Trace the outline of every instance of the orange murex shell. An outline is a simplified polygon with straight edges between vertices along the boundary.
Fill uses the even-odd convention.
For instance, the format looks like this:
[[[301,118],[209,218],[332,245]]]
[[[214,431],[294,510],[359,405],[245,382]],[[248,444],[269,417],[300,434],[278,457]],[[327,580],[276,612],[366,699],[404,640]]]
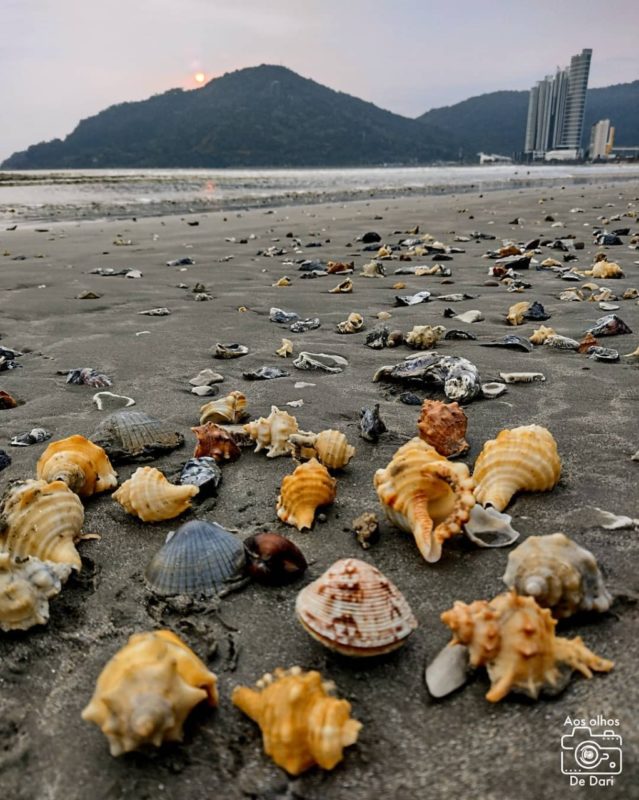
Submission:
[[[197,441],[194,452],[194,458],[207,457],[213,457],[217,463],[236,460],[241,455],[241,451],[232,435],[215,423],[208,422],[203,425],[192,427],[191,431],[196,435]]]
[[[297,467],[292,474],[284,477],[282,481],[281,490],[276,506],[278,517],[283,521],[296,527],[300,530],[312,528],[317,508],[330,504],[334,501],[336,494],[336,480],[331,477],[326,467],[321,464],[313,457],[310,461]]]
[[[465,438],[468,420],[463,410],[457,402],[449,403],[433,400],[424,400],[417,425],[419,437],[436,449],[439,454],[448,457],[460,456],[469,449],[469,445]]]

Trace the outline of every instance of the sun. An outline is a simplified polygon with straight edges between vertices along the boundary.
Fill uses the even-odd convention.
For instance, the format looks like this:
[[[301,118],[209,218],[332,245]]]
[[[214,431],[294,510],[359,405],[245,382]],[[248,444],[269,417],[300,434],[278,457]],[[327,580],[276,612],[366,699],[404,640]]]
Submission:
[[[196,72],[194,75],[194,79],[196,83],[200,84],[204,83],[204,82],[206,78],[205,74],[202,72]]]

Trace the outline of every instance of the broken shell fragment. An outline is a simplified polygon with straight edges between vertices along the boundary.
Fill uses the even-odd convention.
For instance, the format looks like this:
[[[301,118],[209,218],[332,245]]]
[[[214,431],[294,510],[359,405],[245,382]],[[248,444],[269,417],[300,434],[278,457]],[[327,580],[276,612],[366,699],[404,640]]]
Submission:
[[[198,494],[199,490],[197,486],[188,484],[178,486],[170,483],[160,471],[152,467],[140,467],[133,474],[112,496],[127,512],[145,522],[154,522],[171,519],[180,515],[190,507],[191,498]]]
[[[486,347],[500,347],[521,350],[525,352],[531,352],[533,349],[531,342],[523,337],[515,335],[506,335],[497,340],[489,342],[480,342],[480,345]]]
[[[627,334],[631,334],[632,330],[615,314],[611,314],[600,318],[586,331],[594,336],[607,336]]]
[[[309,461],[297,467],[292,474],[284,477],[282,481],[280,494],[278,498],[276,508],[278,517],[285,523],[295,526],[300,530],[313,528],[316,509],[333,503],[336,495],[336,480],[331,477],[326,467],[313,458]]]
[[[272,406],[270,415],[244,425],[244,430],[256,444],[255,453],[267,450],[266,454],[268,458],[272,458],[290,454],[293,448],[289,440],[290,436],[298,431],[298,424],[296,418],[276,406]]]
[[[384,381],[403,383],[422,387],[441,386],[447,399],[464,404],[472,401],[481,391],[481,383],[477,367],[465,358],[454,356],[442,356],[436,350],[428,353],[415,355],[395,365],[380,367],[373,376],[373,382]]]
[[[545,377],[543,373],[523,372],[515,372],[513,373],[500,373],[500,377],[506,384],[521,383],[545,382]]]
[[[469,518],[464,527],[465,534],[473,543],[480,547],[490,548],[495,547],[506,547],[512,544],[520,537],[520,533],[511,527],[512,516],[500,512],[491,506],[485,508],[478,503],[471,509]]]
[[[392,652],[404,644],[418,624],[406,600],[398,588],[375,567],[358,559],[346,558],[335,562],[323,575],[300,591],[296,601],[296,613],[300,622],[310,635],[326,647],[341,654],[354,657],[372,657]]]
[[[160,746],[165,742],[182,740],[184,722],[194,707],[206,699],[210,706],[218,705],[217,677],[207,670],[202,661],[173,633],[166,630],[131,635],[127,644],[105,665],[98,679],[93,697],[82,713],[82,718],[99,726],[109,741],[111,756],[117,756],[136,749],[145,744]]]
[[[318,370],[333,374],[341,373],[344,367],[348,365],[347,359],[341,356],[335,354],[313,353],[302,351],[292,363],[297,369],[304,370]]]
[[[359,424],[360,436],[367,441],[374,443],[378,441],[380,436],[385,433],[387,429],[385,424],[381,418],[379,411],[380,406],[378,402],[372,408],[368,407],[361,408],[359,413],[360,419]]]
[[[209,368],[204,368],[195,377],[189,380],[190,385],[195,386],[209,386],[224,381],[224,378],[221,374],[214,371]]]
[[[92,400],[100,411],[105,410],[115,410],[121,408],[126,408],[135,405],[135,400],[129,396],[120,395],[107,391],[98,392],[93,395]]]
[[[30,431],[22,434],[19,434],[11,438],[10,445],[13,446],[23,447],[28,446],[46,441],[51,438],[52,433],[42,428],[34,428]]]
[[[263,584],[278,586],[289,583],[302,575],[307,567],[306,559],[299,548],[289,539],[275,532],[264,532],[252,536],[243,541],[247,559],[247,572],[250,577]]]
[[[73,369],[67,372],[63,372],[58,374],[67,374],[67,383],[78,385],[86,385],[95,388],[107,388],[111,386],[113,381],[104,374],[90,367],[85,368]]]
[[[442,337],[446,331],[445,326],[416,325],[411,331],[406,334],[405,341],[408,346],[414,349],[428,349],[434,346]]]
[[[198,497],[215,493],[222,480],[222,473],[214,458],[204,456],[202,457],[189,459],[184,465],[181,471],[179,481],[181,485],[190,485],[198,487],[199,491]]]
[[[269,318],[272,322],[289,324],[298,320],[299,320],[299,315],[295,312],[288,312],[276,307],[272,307],[269,314]]]
[[[504,394],[507,390],[505,384],[497,382],[488,382],[481,385],[482,396],[487,399],[494,399]]]
[[[469,656],[468,649],[465,645],[451,642],[441,650],[425,670],[425,680],[428,690],[432,697],[439,698],[449,695],[467,682],[469,673]]]
[[[275,354],[283,358],[285,358],[293,353],[293,345],[291,340],[286,338],[282,338],[282,342],[280,347],[275,350]]]
[[[578,351],[579,347],[579,342],[571,338],[559,335],[551,335],[545,338],[544,345],[554,349],[570,351]]]
[[[209,422],[214,423],[224,423],[237,424],[243,420],[248,416],[247,407],[247,400],[244,394],[238,391],[234,391],[225,397],[211,401],[200,408],[200,424],[203,425]]]
[[[309,318],[293,322],[289,327],[289,331],[296,333],[304,332],[316,329],[320,327],[321,323],[319,316],[314,318]]]
[[[213,354],[215,358],[222,359],[231,359],[241,357],[249,353],[248,347],[237,343],[226,344],[218,343],[215,346]]]
[[[48,482],[63,481],[74,492],[83,498],[117,487],[117,474],[114,470],[105,451],[79,434],[50,443],[36,464],[37,479]]]
[[[365,512],[351,522],[351,527],[359,544],[365,549],[369,549],[371,545],[379,538],[379,521],[376,514],[371,512]]]
[[[597,361],[606,362],[618,362],[620,357],[618,351],[612,348],[608,348],[592,346],[587,349],[588,357]]]
[[[356,742],[362,724],[350,717],[351,703],[331,696],[333,684],[324,681],[318,671],[303,672],[298,666],[288,670],[276,669],[274,675],[266,674],[258,683],[256,689],[237,685],[232,694],[232,702],[261,727],[265,753],[291,775],[298,775],[316,765],[327,770],[333,769],[343,758],[343,749]]]
[[[267,366],[265,365],[256,370],[242,373],[244,379],[249,380],[271,380],[279,378],[287,377],[291,374],[287,371],[278,367]]]
[[[338,333],[345,334],[350,334],[360,332],[364,327],[364,322],[363,318],[359,313],[352,312],[345,321],[338,323],[336,327]]]
[[[469,449],[469,445],[465,438],[468,422],[466,415],[457,402],[448,404],[433,400],[425,400],[422,405],[420,416],[417,424],[418,436],[428,444],[434,447],[439,454],[449,458],[460,456]]]
[[[353,289],[353,283],[351,279],[347,278],[333,288],[329,290],[329,293],[352,293]]]
[[[71,565],[49,562],[43,562],[33,556],[22,559],[17,558],[8,553],[0,552],[0,631],[27,630],[36,625],[47,624],[49,617],[49,600],[61,591],[62,584],[68,577],[71,571]]]

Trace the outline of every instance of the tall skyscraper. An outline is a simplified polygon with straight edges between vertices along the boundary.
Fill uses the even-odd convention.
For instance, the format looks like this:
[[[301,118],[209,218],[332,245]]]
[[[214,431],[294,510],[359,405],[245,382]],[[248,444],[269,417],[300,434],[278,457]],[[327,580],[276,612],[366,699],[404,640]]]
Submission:
[[[611,152],[614,142],[614,128],[611,124],[609,119],[604,119],[599,121],[592,126],[588,156],[591,160],[607,158]]]
[[[558,151],[558,157],[577,158],[580,153],[586,95],[592,51],[585,48],[582,53],[572,57],[570,67],[559,69],[555,73],[538,82],[530,91],[524,152],[534,159],[541,159],[550,151]]]

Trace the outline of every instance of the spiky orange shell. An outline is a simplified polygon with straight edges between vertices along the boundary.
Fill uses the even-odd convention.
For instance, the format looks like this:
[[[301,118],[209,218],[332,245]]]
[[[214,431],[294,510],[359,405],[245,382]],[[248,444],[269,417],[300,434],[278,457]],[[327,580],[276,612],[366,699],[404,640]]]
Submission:
[[[210,457],[214,458],[216,462],[221,463],[233,461],[240,457],[241,451],[232,435],[215,423],[208,422],[203,425],[192,427],[191,431],[195,434],[197,441],[194,452],[194,458],[206,457]]]
[[[112,496],[129,514],[136,516],[144,522],[153,522],[171,519],[178,516],[190,507],[190,499],[199,493],[198,486],[188,485],[178,486],[170,483],[159,470],[148,466],[138,468],[129,480],[122,484]]]
[[[558,454],[557,445],[552,435],[546,428],[536,425],[530,425],[501,431],[495,439],[486,442],[475,464],[473,476],[475,483],[475,494],[477,501],[483,505],[491,504],[500,512],[505,509],[514,495],[520,491],[547,491],[553,488],[558,481],[561,473],[561,462]]]
[[[473,483],[465,464],[453,464],[440,454],[430,445],[416,437],[399,448],[386,468],[378,470],[374,476],[374,484],[379,498],[390,521],[399,528],[412,532],[421,554],[426,561],[434,562],[440,559],[443,541],[460,532],[463,524],[468,520],[470,509],[474,506]]]
[[[117,487],[117,476],[104,449],[80,435],[74,435],[64,439],[50,443],[37,462],[37,478],[49,482],[60,480],[67,484],[72,491],[84,497]]]
[[[542,324],[539,328],[535,330],[529,338],[530,342],[535,345],[540,345],[544,343],[548,337],[556,335],[555,329],[545,326]]]
[[[70,565],[79,571],[81,567],[80,556],[75,547],[75,542],[79,539],[84,517],[84,509],[80,500],[62,480],[49,483],[45,481],[29,480],[10,484],[0,504],[0,546],[16,557],[34,556],[42,560]]]
[[[599,279],[624,278],[624,273],[621,267],[617,263],[601,260],[594,265],[591,270],[586,272],[586,274]]]
[[[255,689],[239,686],[232,691],[232,702],[259,725],[262,731],[264,750],[281,767],[292,775],[298,775],[316,764],[327,770],[331,770],[342,760],[344,748],[356,742],[361,726],[360,722],[350,718],[351,705],[348,701],[330,696],[329,692],[334,688],[332,684],[324,682],[318,671],[303,672],[298,666],[288,670],[276,669],[274,675],[265,674]]]
[[[295,526],[300,530],[312,528],[317,508],[330,504],[334,501],[336,494],[336,480],[331,477],[326,468],[314,458],[307,462],[297,467],[292,474],[284,477],[282,481],[281,490],[276,507],[278,516],[282,521]]]
[[[469,445],[465,438],[468,420],[463,410],[457,402],[445,403],[434,400],[424,400],[417,425],[419,437],[436,449],[439,454],[448,458],[461,455],[468,450]]]
[[[491,688],[485,698],[494,703],[504,698],[511,690],[522,692],[536,699],[542,688],[559,688],[561,684],[561,667],[579,671],[588,678],[592,677],[591,670],[608,672],[614,666],[612,662],[597,656],[586,648],[580,637],[570,640],[554,636],[556,623],[548,609],[542,609],[532,597],[522,597],[513,592],[506,592],[489,601],[475,601],[470,605],[457,601],[452,608],[441,615],[441,619],[453,632],[453,643],[460,642],[468,647],[471,665],[486,666],[491,680]]]
[[[507,322],[511,325],[515,326],[523,324],[524,320],[524,315],[531,304],[525,301],[522,301],[515,304],[510,307],[507,316]]]
[[[117,756],[146,744],[160,745],[166,741],[181,741],[183,724],[193,708],[205,699],[213,706],[218,703],[217,679],[183,641],[169,630],[133,634],[127,643],[106,665],[99,676],[92,699],[82,713],[82,718],[98,725],[107,737],[112,755]]]

